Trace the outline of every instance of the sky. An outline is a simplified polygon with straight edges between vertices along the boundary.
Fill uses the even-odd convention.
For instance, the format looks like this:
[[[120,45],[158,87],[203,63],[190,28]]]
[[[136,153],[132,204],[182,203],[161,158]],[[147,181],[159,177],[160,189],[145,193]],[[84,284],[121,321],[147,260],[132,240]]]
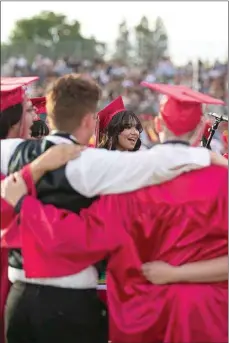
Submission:
[[[99,40],[107,43],[110,48],[117,37],[118,31],[118,25],[124,18],[131,28],[140,22],[141,16],[146,15],[152,25],[155,18],[159,16],[163,19],[169,36],[169,49],[170,55],[176,63],[184,63],[189,60],[195,60],[199,57],[206,60],[207,59],[211,61],[217,58],[225,60],[228,55],[228,2],[207,1],[203,2],[174,2],[146,2],[142,1],[134,2],[130,1],[110,2],[89,2],[71,1],[51,2],[47,1],[43,2],[35,1],[26,2],[20,1],[16,2],[10,1],[11,2],[1,1],[1,41],[5,42],[14,26],[16,21],[23,18],[28,18],[44,10],[65,14],[70,20],[77,19],[81,24],[83,34],[88,37],[93,35]]]

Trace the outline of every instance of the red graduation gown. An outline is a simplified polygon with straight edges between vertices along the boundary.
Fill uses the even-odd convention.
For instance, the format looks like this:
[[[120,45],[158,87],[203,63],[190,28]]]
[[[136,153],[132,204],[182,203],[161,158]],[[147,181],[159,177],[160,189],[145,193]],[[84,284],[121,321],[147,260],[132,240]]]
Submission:
[[[130,252],[127,248],[121,249],[115,258],[116,262],[112,266],[112,274],[108,272],[108,302],[113,305],[110,307],[111,329],[111,338],[113,342],[144,343],[162,342],[166,343],[217,342],[228,342],[228,287],[227,282],[202,284],[179,284],[158,286],[148,284],[137,272],[138,261],[145,262],[155,260],[162,260],[174,265],[180,265],[186,263],[211,259],[228,254],[228,173],[226,169],[215,167],[211,167],[203,170],[184,175],[172,181],[162,185],[135,192],[135,196],[127,195],[124,201],[119,199],[118,201],[123,212],[131,212],[125,226],[133,239],[136,250],[130,259]],[[121,280],[125,283],[125,288],[120,287]]]
[[[8,280],[8,250],[4,248],[0,248],[0,342],[1,340],[3,343],[4,338],[4,320],[3,322],[4,316],[4,309],[5,303],[7,296],[9,290],[10,284]],[[14,215],[14,211],[13,207],[8,204],[5,200],[1,198],[1,207],[0,226],[0,230],[4,229],[9,224],[12,219]],[[1,181],[2,180],[4,179],[4,175],[0,174]],[[2,234],[1,230],[0,233]]]
[[[110,338],[113,343],[156,343],[227,342],[227,283],[191,284],[181,284],[157,286],[147,282],[141,274],[140,269],[142,263],[154,260],[162,260],[175,265],[210,259],[227,255],[228,232],[227,227],[228,208],[227,181],[227,169],[214,166],[183,175],[176,179],[165,184],[147,188],[128,194],[103,197],[86,210],[81,211],[80,217],[56,209],[49,205],[43,206],[35,199],[27,197],[24,202],[21,213],[21,239],[26,277],[58,276],[71,274],[80,270],[102,258],[109,253],[109,260],[107,277],[109,313],[110,317]]]
[[[2,247],[2,243],[0,249],[0,342],[4,342],[4,310],[5,304],[8,294],[10,287],[10,283],[8,279],[8,248]],[[13,207],[6,202],[2,197],[1,200],[1,205],[0,228],[1,237],[2,236],[4,229],[8,227],[8,230],[10,227],[9,239],[11,239],[11,246],[13,243],[17,246],[18,231],[17,220],[15,212]],[[29,193],[35,195],[36,191],[29,168],[29,166],[25,166],[21,171],[21,173],[27,185]],[[2,180],[6,177],[2,174],[0,174],[0,179]],[[16,241],[13,240],[15,235]],[[1,238],[1,243],[3,239]]]

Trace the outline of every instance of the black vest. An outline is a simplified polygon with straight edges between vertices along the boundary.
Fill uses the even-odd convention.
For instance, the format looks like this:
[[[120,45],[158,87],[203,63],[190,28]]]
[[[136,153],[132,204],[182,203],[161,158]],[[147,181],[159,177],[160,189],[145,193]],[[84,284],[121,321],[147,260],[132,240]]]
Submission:
[[[36,186],[38,199],[42,201],[45,204],[51,204],[58,208],[66,209],[78,214],[81,209],[87,208],[99,197],[87,198],[80,194],[71,187],[65,175],[65,166],[64,166],[54,171],[49,172],[43,176]],[[33,161],[45,151],[55,144],[45,139],[43,140],[28,140],[21,143],[16,149],[11,158],[8,168],[8,174],[18,171],[24,166]],[[23,268],[23,263],[20,249],[12,249],[9,253],[9,265],[14,268],[21,269]],[[68,139],[72,140],[69,135],[56,134],[59,136],[63,136]]]

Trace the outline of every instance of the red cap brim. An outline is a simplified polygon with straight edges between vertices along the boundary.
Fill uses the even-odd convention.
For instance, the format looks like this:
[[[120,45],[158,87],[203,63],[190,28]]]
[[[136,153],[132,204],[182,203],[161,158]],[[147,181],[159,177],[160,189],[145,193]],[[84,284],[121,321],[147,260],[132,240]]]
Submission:
[[[12,85],[25,86],[38,80],[40,78],[37,76],[34,76],[30,77],[1,77],[1,85]]]

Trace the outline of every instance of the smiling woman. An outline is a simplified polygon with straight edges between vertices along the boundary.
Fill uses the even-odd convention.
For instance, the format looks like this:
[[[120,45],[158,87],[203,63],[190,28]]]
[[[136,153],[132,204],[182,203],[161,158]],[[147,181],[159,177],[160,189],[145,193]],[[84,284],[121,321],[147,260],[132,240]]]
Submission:
[[[136,151],[140,149],[141,143],[139,136],[142,131],[142,126],[137,116],[132,111],[124,110],[115,114],[109,123],[103,136],[100,145],[100,147],[110,150],[131,151]]]

